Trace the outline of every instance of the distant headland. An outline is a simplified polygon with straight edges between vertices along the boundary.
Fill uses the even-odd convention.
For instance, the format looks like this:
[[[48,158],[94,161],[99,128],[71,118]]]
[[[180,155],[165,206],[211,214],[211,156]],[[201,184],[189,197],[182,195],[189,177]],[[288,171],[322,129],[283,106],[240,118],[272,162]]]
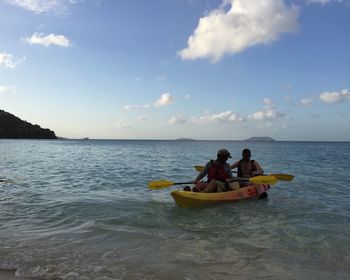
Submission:
[[[42,128],[38,125],[34,125],[26,121],[24,121],[17,117],[3,110],[0,110],[0,139],[57,139],[54,131],[47,129]]]
[[[244,141],[259,142],[268,142],[277,141],[269,137],[251,137],[249,138],[244,140]]]
[[[242,140],[230,140],[233,141],[239,141],[256,142],[271,142],[276,141],[276,140],[270,137],[250,137],[250,138]],[[177,141],[197,141],[196,139],[188,138],[178,138],[174,140]],[[212,140],[207,140],[210,141]],[[205,141],[204,139],[203,141]]]
[[[176,141],[197,141],[195,139],[187,138],[177,138]]]

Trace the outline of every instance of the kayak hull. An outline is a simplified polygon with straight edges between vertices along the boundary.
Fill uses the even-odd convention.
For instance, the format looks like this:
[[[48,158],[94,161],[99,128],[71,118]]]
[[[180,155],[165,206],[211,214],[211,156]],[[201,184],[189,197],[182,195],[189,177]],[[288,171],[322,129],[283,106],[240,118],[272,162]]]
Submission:
[[[199,207],[217,203],[228,202],[234,202],[246,199],[256,198],[262,193],[268,190],[271,187],[267,184],[254,184],[237,190],[225,192],[211,193],[201,193],[197,192],[185,191],[180,190],[171,192],[171,195],[175,201],[177,205],[183,208],[195,207]]]

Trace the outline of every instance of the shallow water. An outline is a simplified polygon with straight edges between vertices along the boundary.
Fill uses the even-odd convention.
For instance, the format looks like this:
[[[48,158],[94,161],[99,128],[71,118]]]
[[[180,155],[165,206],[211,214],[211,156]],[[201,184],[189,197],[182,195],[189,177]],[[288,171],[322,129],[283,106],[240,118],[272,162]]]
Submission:
[[[350,162],[350,143],[312,142],[282,142],[254,143],[227,141],[104,141],[100,140],[76,141],[0,140],[1,177],[8,179],[0,184],[0,270],[16,270],[16,278],[51,279],[280,279],[350,279],[350,246],[350,181],[347,170]],[[296,176],[293,182],[280,182],[270,190],[268,200],[253,200],[230,203],[199,209],[190,210],[178,208],[169,194],[175,187],[157,191],[147,190],[147,183],[152,180],[167,179],[175,182],[192,180],[196,175],[193,165],[204,164],[222,147],[229,149],[234,158],[238,159],[243,148],[248,147],[267,173],[288,173]]]

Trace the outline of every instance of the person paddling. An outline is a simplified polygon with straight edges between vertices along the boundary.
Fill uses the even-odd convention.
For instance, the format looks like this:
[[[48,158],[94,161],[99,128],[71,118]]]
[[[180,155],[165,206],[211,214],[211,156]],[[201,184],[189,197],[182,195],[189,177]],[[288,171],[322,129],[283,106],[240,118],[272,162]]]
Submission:
[[[237,161],[231,165],[231,169],[238,168],[238,174],[237,176],[241,178],[250,178],[254,176],[263,175],[264,171],[260,165],[256,160],[251,160],[251,151],[248,149],[244,149],[242,152],[242,159]]]
[[[237,176],[240,178],[250,178],[254,176],[263,175],[264,171],[262,167],[260,165],[256,160],[251,160],[251,151],[248,149],[244,149],[242,152],[242,159],[238,161],[231,165],[231,169],[237,168],[238,169]],[[268,198],[266,197],[268,196],[263,187],[257,185],[256,188],[257,191],[260,199]],[[240,181],[240,187],[244,187],[249,185],[248,184],[247,182],[242,181],[241,183]]]
[[[217,160],[210,160],[205,166],[203,171],[193,180],[193,184],[195,184],[193,191],[198,191],[207,193],[212,192],[221,192],[225,191],[229,188],[234,188],[233,184],[238,184],[229,182],[233,179],[232,172],[230,166],[227,161],[231,156],[228,150],[224,149],[220,149],[217,153]],[[208,179],[206,183],[201,181],[206,175]]]

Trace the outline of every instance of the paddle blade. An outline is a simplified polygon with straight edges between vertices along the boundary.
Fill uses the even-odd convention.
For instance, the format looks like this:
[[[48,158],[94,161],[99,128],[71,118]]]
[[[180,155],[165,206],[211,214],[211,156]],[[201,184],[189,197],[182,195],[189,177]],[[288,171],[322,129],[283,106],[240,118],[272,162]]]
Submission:
[[[174,183],[170,181],[164,180],[161,180],[157,181],[153,181],[148,184],[149,189],[156,190],[161,189],[172,186],[173,184],[174,186]]]
[[[198,171],[201,172],[204,170],[204,166],[201,166],[197,165],[193,167]]]
[[[267,176],[258,176],[250,178],[249,177],[249,182],[260,184],[269,184],[273,185],[273,184],[277,183],[277,181],[276,177],[269,175]]]
[[[289,174],[269,174],[274,177],[278,180],[283,181],[292,181],[294,178],[294,176]]]

